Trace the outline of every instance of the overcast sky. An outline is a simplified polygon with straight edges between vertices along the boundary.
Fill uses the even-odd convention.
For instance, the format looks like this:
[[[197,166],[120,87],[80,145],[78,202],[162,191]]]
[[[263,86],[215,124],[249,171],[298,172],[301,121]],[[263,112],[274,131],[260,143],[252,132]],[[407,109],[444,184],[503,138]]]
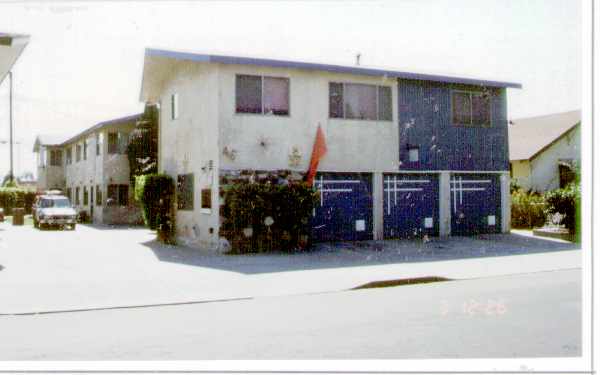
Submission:
[[[581,108],[581,6],[579,1],[549,0],[530,1],[426,0],[344,2],[340,1],[228,2],[199,1],[195,2],[151,1],[113,2],[78,1],[58,2],[5,2],[0,1],[0,32],[27,33],[32,39],[14,68],[14,118],[16,137],[22,144],[16,147],[16,174],[29,170],[35,172],[33,141],[38,133],[64,133],[72,135],[98,122],[139,112],[143,107],[139,96],[145,47],[345,64],[353,64],[356,53],[361,52],[361,65],[389,67],[411,71],[437,73],[523,83],[523,90],[508,89],[509,118],[529,117]],[[0,87],[0,140],[8,138],[8,79]],[[8,171],[8,146],[0,144],[0,177]]]

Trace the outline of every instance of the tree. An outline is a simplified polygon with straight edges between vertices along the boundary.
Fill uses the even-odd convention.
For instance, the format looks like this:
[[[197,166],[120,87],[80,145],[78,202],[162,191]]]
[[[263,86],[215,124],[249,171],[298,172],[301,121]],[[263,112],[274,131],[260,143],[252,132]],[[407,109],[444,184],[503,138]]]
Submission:
[[[17,185],[16,180],[12,177],[10,172],[7,174],[6,174],[2,181],[1,187],[17,187]]]
[[[158,141],[158,109],[156,105],[146,105],[144,112],[136,124],[136,127],[130,135],[127,151],[130,170],[130,178],[133,184],[136,176],[157,173]]]

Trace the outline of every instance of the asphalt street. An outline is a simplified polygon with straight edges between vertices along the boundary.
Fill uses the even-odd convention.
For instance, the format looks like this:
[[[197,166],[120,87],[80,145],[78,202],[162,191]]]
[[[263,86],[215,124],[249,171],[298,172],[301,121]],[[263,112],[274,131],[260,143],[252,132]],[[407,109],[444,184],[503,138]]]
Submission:
[[[383,288],[303,295],[255,298],[246,300],[154,307],[0,317],[0,360],[152,360],[239,359],[370,359],[570,357],[581,355],[581,270],[562,270],[545,272]]]

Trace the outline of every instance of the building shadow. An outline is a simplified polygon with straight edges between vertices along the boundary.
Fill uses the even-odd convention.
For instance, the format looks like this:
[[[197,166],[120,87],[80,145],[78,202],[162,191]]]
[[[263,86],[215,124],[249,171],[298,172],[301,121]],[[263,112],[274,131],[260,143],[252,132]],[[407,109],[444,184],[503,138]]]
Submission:
[[[560,251],[576,251],[581,248],[578,244],[533,237],[519,234],[494,234],[469,237],[452,237],[445,239],[434,238],[428,242],[421,239],[322,243],[318,243],[308,250],[290,253],[284,252],[227,255],[184,246],[166,245],[155,240],[141,243],[150,249],[160,261],[169,262],[211,269],[215,269],[246,274],[254,274],[376,265],[429,262],[507,256],[513,255],[545,253]]]

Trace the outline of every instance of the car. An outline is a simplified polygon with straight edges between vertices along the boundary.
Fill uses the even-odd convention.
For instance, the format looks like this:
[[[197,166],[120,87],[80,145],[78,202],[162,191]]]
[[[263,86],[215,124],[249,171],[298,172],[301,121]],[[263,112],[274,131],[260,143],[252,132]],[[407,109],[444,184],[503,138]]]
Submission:
[[[55,194],[45,194],[37,197],[32,210],[32,214],[34,227],[42,229],[51,226],[58,226],[62,228],[69,226],[71,230],[75,230],[77,221],[77,213],[66,196]]]

